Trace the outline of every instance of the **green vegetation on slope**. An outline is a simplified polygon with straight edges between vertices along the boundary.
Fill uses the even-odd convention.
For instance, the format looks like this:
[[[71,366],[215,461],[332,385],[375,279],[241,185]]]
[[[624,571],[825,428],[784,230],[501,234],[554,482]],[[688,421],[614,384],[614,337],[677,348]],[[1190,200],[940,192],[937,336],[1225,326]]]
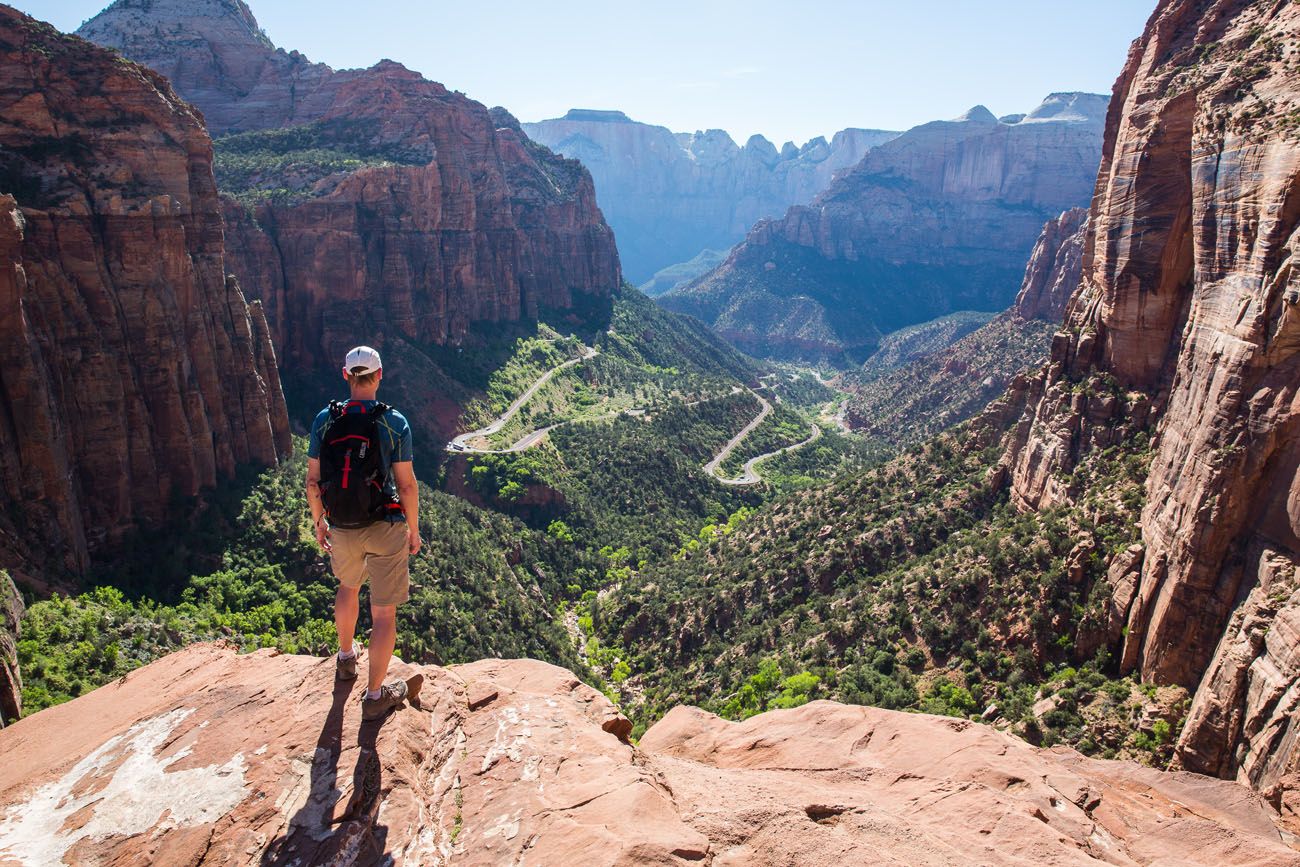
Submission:
[[[248,207],[264,203],[295,203],[329,191],[327,179],[366,168],[396,165],[426,165],[433,157],[429,148],[374,144],[370,139],[373,129],[365,122],[334,119],[299,126],[234,134],[215,139],[213,169],[220,190]]]
[[[848,422],[879,450],[889,451],[910,447],[977,414],[1002,393],[1013,377],[1045,362],[1055,327],[1039,320],[1020,320],[1004,314],[945,348],[904,359],[897,367],[880,359],[860,370],[844,374],[839,382],[852,394],[845,409]]]
[[[733,478],[740,474],[745,463],[751,458],[770,453],[806,440],[812,433],[808,420],[784,404],[775,403],[771,412],[737,447],[719,467],[722,477]]]
[[[335,647],[332,611],[335,582],[311,535],[303,488],[306,443],[299,440],[292,459],[262,475],[233,509],[213,508],[204,518],[212,533],[206,550],[184,559],[197,571],[178,581],[168,563],[147,553],[121,564],[103,578],[132,575],[129,594],[108,583],[75,597],[58,596],[31,604],[23,621],[19,655],[24,681],[24,706],[27,713],[81,694],[159,656],[197,640],[228,639],[247,649],[270,646],[293,652],[326,654]],[[500,514],[476,508],[449,495],[424,489],[421,496],[421,528],[426,547],[412,561],[412,600],[399,610],[399,655],[411,661],[460,662],[487,656],[532,656],[583,669],[549,602],[563,593],[568,553],[563,545]],[[368,628],[364,605],[359,632]]]
[[[881,340],[878,348],[862,365],[861,371],[869,377],[895,369],[929,354],[943,350],[964,337],[986,325],[994,318],[994,314],[972,311],[959,311],[936,319],[903,328],[888,334]]]
[[[1144,743],[1130,730],[1119,743],[1105,743],[1099,733],[1121,713],[1100,714],[1097,695],[1119,694],[1098,628],[1109,593],[1103,573],[1109,555],[1135,542],[1149,452],[1146,432],[1129,431],[1123,445],[1087,455],[1067,483],[1073,503],[1023,514],[1008,504],[999,467],[1002,431],[981,420],[937,437],[878,468],[777,500],[748,517],[742,531],[719,535],[683,556],[636,571],[602,605],[600,640],[630,671],[620,688],[628,711],[643,725],[679,702],[691,702],[736,717],[806,696],[969,716],[996,705],[993,715],[1043,743],[1064,740],[1096,753]],[[1060,691],[1053,679],[1072,665],[1068,697],[1044,712],[1041,700]],[[1082,389],[1107,390],[1106,381],[1079,383]]]

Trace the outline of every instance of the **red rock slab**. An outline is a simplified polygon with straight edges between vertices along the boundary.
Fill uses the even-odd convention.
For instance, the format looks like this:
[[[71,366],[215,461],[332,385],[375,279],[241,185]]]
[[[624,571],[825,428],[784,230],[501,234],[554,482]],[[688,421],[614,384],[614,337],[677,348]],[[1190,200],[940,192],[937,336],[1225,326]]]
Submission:
[[[716,842],[713,864],[850,863],[927,864],[1300,864],[1300,854],[1282,844],[1275,813],[1257,794],[1238,784],[1190,774],[1163,772],[1126,763],[1091,760],[1065,749],[1043,750],[979,723],[818,701],[794,710],[771,712],[734,724],[695,708],[677,707],[647,732],[640,745],[660,765],[686,819]]]

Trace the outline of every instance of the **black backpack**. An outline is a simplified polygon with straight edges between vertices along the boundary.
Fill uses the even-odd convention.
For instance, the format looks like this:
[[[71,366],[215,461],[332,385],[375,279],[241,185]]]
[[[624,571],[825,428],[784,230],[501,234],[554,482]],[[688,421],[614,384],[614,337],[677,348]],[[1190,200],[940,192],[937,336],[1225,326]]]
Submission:
[[[352,529],[368,526],[381,519],[396,505],[386,489],[386,476],[379,440],[378,420],[390,407],[380,402],[364,413],[348,413],[341,401],[332,401],[329,406],[330,421],[322,433],[319,456],[321,472],[320,486],[324,507],[331,526]]]

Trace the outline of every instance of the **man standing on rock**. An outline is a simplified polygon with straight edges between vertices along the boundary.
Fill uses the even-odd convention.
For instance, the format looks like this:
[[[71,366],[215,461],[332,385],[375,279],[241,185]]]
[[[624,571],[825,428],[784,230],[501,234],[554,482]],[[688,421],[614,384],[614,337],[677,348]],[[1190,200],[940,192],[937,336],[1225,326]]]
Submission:
[[[417,694],[423,678],[384,683],[396,643],[396,608],[409,598],[409,557],[419,551],[421,544],[418,528],[418,490],[413,468],[412,436],[408,422],[400,413],[376,399],[383,372],[379,353],[369,346],[358,346],[347,353],[342,371],[351,391],[348,402],[333,401],[317,415],[310,432],[306,489],[317,541],[330,555],[332,569],[339,582],[335,605],[335,619],[340,649],[336,657],[337,679],[350,680],[357,676],[357,653],[353,645],[362,582],[370,579],[372,628],[369,646],[368,682],[362,708],[363,720],[377,720]]]

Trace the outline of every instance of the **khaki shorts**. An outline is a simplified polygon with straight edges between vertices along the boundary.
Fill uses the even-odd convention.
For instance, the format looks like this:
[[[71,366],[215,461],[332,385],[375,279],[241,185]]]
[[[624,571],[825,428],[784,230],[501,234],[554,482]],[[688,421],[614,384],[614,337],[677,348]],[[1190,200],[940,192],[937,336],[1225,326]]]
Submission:
[[[409,599],[409,552],[406,521],[380,521],[367,527],[355,529],[331,528],[330,535],[332,550],[330,556],[333,572],[343,586],[359,588],[368,576],[371,589],[371,604],[384,606],[401,604]]]

